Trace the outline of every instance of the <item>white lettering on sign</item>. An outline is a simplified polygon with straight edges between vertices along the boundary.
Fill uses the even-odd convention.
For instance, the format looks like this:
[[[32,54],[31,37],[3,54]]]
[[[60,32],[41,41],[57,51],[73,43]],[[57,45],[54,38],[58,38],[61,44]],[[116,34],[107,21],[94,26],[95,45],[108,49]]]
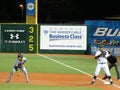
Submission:
[[[94,36],[120,36],[120,30],[119,29],[111,30],[113,29],[103,28],[97,28],[95,34],[94,32]]]
[[[14,36],[14,34],[10,34],[10,39],[19,39],[19,34],[15,34]]]

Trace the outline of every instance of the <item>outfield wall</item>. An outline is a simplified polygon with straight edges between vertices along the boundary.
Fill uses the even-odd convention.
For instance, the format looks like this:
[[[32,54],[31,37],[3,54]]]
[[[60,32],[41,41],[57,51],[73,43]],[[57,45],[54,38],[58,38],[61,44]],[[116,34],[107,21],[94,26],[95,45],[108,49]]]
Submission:
[[[87,26],[85,25],[48,25],[24,24],[0,24],[0,52],[15,52],[32,53],[56,53],[79,54],[85,54],[87,51]]]
[[[85,23],[88,27],[89,33],[90,31],[88,38],[89,36],[88,42],[89,40],[90,49],[89,47],[90,54],[96,54],[94,53],[98,50],[99,46],[99,45],[103,44],[106,50],[110,50],[108,51],[112,52],[112,54],[116,56],[120,56],[120,21],[108,20],[109,21],[105,20],[86,20]]]
[[[0,43],[1,41],[0,46],[0,52],[21,52],[32,53],[36,53],[37,46],[36,48],[37,42],[37,25],[33,24],[0,24]]]
[[[98,49],[99,45],[104,44],[105,48],[110,51],[111,51],[113,55],[118,56],[120,56],[120,21],[116,21],[108,20],[110,21],[104,20],[86,20],[84,25],[63,25],[59,24],[59,25],[54,24],[52,25],[32,24],[0,24],[0,52],[14,52],[33,53],[55,53],[60,54],[58,53],[65,54],[95,54],[95,53]]]
[[[37,37],[41,39],[38,39],[38,45],[39,45],[38,47],[39,53],[65,53],[70,54],[70,53],[74,54],[78,54],[83,53],[85,54],[87,50],[87,26],[85,25],[39,25],[38,30],[39,36]]]

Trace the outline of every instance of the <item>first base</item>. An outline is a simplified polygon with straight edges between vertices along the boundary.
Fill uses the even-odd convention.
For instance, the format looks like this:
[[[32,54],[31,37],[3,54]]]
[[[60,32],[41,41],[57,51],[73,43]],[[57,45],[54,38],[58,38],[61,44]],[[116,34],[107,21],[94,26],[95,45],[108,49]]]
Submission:
[[[103,84],[110,84],[110,82],[104,81]]]

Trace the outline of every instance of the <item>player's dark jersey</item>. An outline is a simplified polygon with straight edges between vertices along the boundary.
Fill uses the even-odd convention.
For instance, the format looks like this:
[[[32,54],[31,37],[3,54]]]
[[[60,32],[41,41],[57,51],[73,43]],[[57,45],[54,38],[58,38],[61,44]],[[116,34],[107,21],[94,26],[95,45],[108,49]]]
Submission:
[[[115,56],[111,55],[108,57],[107,58],[108,62],[111,64],[115,64],[117,62],[117,58]]]

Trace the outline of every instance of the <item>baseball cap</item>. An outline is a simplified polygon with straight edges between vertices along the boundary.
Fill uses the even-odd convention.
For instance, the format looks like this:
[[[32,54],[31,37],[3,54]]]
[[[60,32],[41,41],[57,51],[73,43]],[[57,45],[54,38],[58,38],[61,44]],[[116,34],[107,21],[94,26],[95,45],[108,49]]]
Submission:
[[[99,48],[104,48],[104,45],[100,45]]]
[[[18,53],[18,57],[19,57],[23,58],[23,54],[22,53]]]

